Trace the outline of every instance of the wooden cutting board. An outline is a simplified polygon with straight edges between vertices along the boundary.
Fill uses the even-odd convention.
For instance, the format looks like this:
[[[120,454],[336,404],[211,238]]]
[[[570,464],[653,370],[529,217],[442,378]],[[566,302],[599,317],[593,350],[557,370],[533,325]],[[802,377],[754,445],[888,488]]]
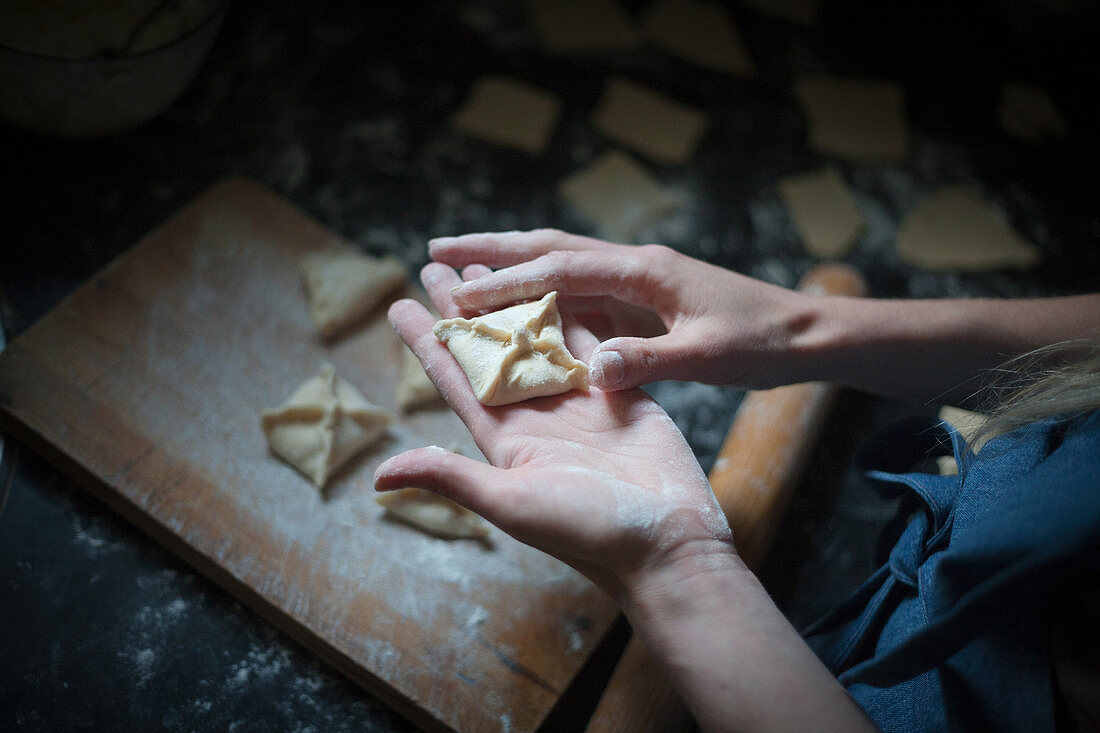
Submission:
[[[372,472],[386,457],[424,444],[457,445],[468,455],[480,456],[461,422],[445,406],[399,417],[388,437],[336,476],[323,495],[294,470],[269,454],[260,428],[259,410],[279,404],[327,360],[371,401],[397,412],[394,396],[401,347],[381,308],[343,338],[328,346],[315,335],[300,283],[299,255],[339,245],[338,237],[274,194],[246,180],[231,179],[218,184],[122,256],[10,344],[0,356],[0,418],[4,427],[46,455],[114,509],[340,670],[427,729],[526,731],[537,727],[618,613],[611,600],[571,568],[494,530],[488,543],[437,540],[386,518],[374,499]]]

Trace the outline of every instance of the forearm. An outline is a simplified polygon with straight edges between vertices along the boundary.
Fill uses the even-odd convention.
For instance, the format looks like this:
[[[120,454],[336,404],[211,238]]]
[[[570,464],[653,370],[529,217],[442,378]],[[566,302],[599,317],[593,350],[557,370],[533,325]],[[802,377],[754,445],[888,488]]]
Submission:
[[[787,622],[757,580],[732,551],[695,554],[669,564],[627,584],[629,590],[623,604],[630,621],[651,654],[661,662],[704,731],[852,730],[873,729],[873,725]]]
[[[1046,345],[1100,336],[1100,294],[1057,298],[1022,300],[875,300],[840,298],[816,298],[805,321],[811,325],[792,338],[792,351],[804,366],[806,379],[830,381],[883,395],[919,401],[979,405],[996,367],[1008,359]]]

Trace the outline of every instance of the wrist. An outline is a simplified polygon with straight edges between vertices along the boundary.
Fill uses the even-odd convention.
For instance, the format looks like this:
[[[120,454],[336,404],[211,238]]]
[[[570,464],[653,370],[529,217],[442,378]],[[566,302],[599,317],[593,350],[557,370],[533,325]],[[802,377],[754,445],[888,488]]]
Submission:
[[[623,578],[623,590],[620,604],[636,626],[643,626],[651,620],[663,625],[668,621],[681,620],[706,612],[707,607],[720,598],[725,603],[731,593],[736,593],[740,587],[758,584],[730,542],[719,539],[700,540],[681,545],[667,553],[659,559],[633,571]]]

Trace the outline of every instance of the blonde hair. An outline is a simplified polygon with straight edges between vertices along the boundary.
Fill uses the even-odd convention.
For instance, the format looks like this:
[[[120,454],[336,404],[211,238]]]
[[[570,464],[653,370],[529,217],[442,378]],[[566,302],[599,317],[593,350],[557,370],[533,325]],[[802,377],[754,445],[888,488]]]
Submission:
[[[1070,418],[1100,409],[1100,337],[1059,343],[1040,348],[1009,360],[994,372],[988,403],[984,411],[988,416],[971,440],[971,445],[980,446],[990,439],[1035,421],[1057,416]]]

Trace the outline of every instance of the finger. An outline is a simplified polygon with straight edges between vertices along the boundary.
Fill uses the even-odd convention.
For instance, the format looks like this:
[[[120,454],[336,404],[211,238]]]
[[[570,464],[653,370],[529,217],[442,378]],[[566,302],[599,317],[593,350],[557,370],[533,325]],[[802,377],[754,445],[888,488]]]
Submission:
[[[537,229],[539,230],[468,234],[456,237],[443,237],[429,241],[429,252],[433,260],[458,268],[477,263],[496,268],[509,266],[530,260],[555,250],[601,250],[613,249],[619,246],[592,238],[569,234],[553,229]]]
[[[493,500],[507,482],[506,471],[436,446],[429,446],[408,451],[388,459],[375,471],[374,484],[376,491],[389,491],[409,487],[414,487],[431,491],[457,503],[492,521],[498,510],[499,502]]]
[[[683,330],[652,338],[621,337],[613,338],[600,344],[591,355],[589,363],[591,384],[603,390],[621,390],[667,379],[688,381],[697,380],[701,374],[707,371],[714,355],[707,353],[706,343],[693,336],[690,330]]]
[[[639,258],[626,256],[611,256],[603,252],[580,251],[572,252],[556,251],[533,260],[499,270],[462,284],[450,292],[454,302],[467,309],[483,309],[502,305],[519,300],[536,298],[555,290],[564,296],[612,296],[637,306],[651,305],[658,285],[655,272],[642,264]]]
[[[461,277],[450,267],[436,263],[430,263],[421,269],[421,281],[434,305],[443,318],[450,318],[463,316],[464,314],[451,295],[451,290],[462,283]]]
[[[592,352],[599,345],[599,340],[586,325],[566,311],[562,313],[563,334],[568,351],[578,360],[587,362]]]
[[[466,267],[462,270],[461,276],[463,281],[467,281],[474,280],[485,275],[492,273],[492,270],[487,266],[480,264],[474,264]]]
[[[478,402],[464,372],[444,344],[438,340],[433,331],[434,319],[422,304],[407,299],[395,302],[389,309],[389,320],[399,335],[416,355],[431,380],[450,407],[469,428],[476,441],[483,439],[493,423],[485,407]]]

